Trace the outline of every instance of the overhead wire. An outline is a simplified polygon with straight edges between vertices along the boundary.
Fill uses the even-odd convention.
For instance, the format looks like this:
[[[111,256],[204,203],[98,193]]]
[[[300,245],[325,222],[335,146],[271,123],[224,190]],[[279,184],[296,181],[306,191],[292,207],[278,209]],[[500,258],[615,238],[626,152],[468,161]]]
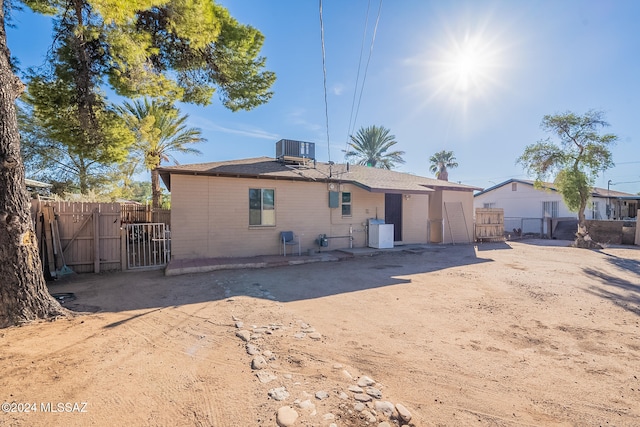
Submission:
[[[368,1],[366,14],[365,19],[365,23],[362,36],[361,47],[358,64],[356,79],[354,89],[349,122],[347,130],[347,136],[345,146],[345,153],[348,152],[348,147],[351,134],[351,128],[355,107],[356,99],[358,91],[358,87],[360,76],[360,72],[362,63],[362,59],[366,37],[368,25],[369,15],[371,0]]]
[[[353,123],[353,127],[349,130],[349,134],[352,134],[356,124],[358,115],[366,80],[368,70],[374,47],[377,31],[378,26],[380,18],[383,1],[384,0],[380,0],[377,15],[376,22],[374,28],[368,57],[363,76],[362,83],[360,90],[360,93],[357,105]]]
[[[323,76],[324,90],[324,94],[325,112],[327,145],[328,155],[328,161],[331,162],[330,138],[329,131],[329,118],[328,111],[327,88],[327,78],[326,67],[324,34],[323,13],[322,0],[319,0],[319,8],[320,26],[321,34],[322,56]]]
[[[362,55],[364,47],[364,41],[368,24],[368,18],[370,5],[370,1],[367,10],[367,17],[364,31],[355,89],[354,94],[354,101],[352,104],[352,108],[348,131],[348,138],[353,132],[357,119],[365,85],[367,73],[372,55],[380,19],[383,0],[380,0],[368,56],[364,72],[357,105],[355,109],[355,114],[353,114],[353,107],[358,87],[360,68],[362,61]],[[329,125],[328,100],[326,62],[326,55],[324,35],[323,6],[322,0],[319,0],[319,12],[321,39],[322,55],[323,80],[325,111],[326,130],[328,157],[328,161],[331,162],[330,138]],[[350,120],[353,116],[353,121]]]

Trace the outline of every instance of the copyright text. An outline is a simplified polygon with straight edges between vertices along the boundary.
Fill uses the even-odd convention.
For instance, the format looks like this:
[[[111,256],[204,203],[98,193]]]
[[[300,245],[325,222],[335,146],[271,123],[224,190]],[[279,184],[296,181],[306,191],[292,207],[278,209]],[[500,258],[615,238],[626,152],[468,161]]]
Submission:
[[[54,413],[88,413],[87,402],[39,402],[41,403],[33,402],[5,402],[0,406],[3,413],[33,413],[37,412]]]

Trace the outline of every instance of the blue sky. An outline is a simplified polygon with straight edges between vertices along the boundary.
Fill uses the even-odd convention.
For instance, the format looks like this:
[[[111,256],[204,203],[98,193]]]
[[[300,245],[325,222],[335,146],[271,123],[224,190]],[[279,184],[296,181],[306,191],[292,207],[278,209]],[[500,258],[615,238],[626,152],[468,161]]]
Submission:
[[[449,180],[486,188],[510,178],[528,178],[522,168],[514,162],[527,145],[548,137],[539,127],[544,115],[570,111],[581,114],[591,109],[603,110],[611,126],[605,130],[620,136],[613,150],[615,167],[600,175],[595,185],[606,188],[610,179],[614,190],[640,193],[640,2],[634,0],[598,1],[523,1],[443,1],[409,0],[383,2],[373,48],[371,43],[380,1],[354,0],[323,0],[328,112],[328,138],[325,113],[319,4],[316,0],[226,0],[221,2],[239,22],[257,27],[266,36],[262,53],[267,59],[267,68],[277,74],[272,101],[249,112],[228,112],[217,99],[208,107],[181,105],[182,111],[190,115],[189,125],[200,128],[209,142],[198,145],[203,156],[176,156],[181,164],[275,155],[275,142],[282,138],[315,142],[317,160],[342,162],[348,136],[364,126],[376,125],[388,128],[395,137],[406,161],[398,170],[430,177],[428,157],[440,150],[453,150],[460,167],[450,171]],[[25,12],[14,15],[15,28],[8,31],[9,47],[23,68],[41,64],[51,40],[50,20]]]

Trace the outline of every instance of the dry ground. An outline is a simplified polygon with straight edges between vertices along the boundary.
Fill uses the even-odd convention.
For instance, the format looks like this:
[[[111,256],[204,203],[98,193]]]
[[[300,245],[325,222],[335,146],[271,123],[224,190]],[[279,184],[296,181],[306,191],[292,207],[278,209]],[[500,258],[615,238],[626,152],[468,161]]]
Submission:
[[[225,271],[166,278],[160,271],[76,276],[51,285],[51,292],[74,292],[78,299],[68,304],[97,313],[0,331],[0,402],[35,403],[30,413],[0,413],[1,426],[276,426],[276,409],[291,404],[300,415],[295,426],[365,426],[360,413],[352,411],[353,400],[341,400],[337,394],[355,383],[344,371],[356,378],[365,374],[376,380],[385,400],[403,404],[413,413],[412,426],[638,425],[640,418],[640,250],[636,248],[609,248],[596,252],[552,245],[547,241],[526,241],[474,246],[438,246],[424,251],[396,253],[344,261],[257,270]],[[253,343],[276,356],[267,367],[278,378],[262,384],[250,367],[251,357],[238,337],[234,317],[244,323],[243,329],[266,326],[272,334],[255,334]],[[284,386],[291,396],[279,403],[268,396],[268,389]],[[43,412],[49,402],[55,410],[58,403],[79,403],[74,412]],[[293,337],[308,326],[323,335],[320,340]],[[316,410],[296,408],[295,399],[313,401]],[[323,389],[330,397],[321,401],[312,395]],[[334,413],[334,420],[323,419],[326,413]]]

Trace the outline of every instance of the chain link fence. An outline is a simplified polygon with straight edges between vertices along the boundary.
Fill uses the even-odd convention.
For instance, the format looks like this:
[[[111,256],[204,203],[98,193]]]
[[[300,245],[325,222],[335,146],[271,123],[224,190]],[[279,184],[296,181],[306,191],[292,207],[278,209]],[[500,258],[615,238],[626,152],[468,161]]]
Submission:
[[[504,220],[505,237],[512,239],[527,237],[533,237],[540,238],[546,236],[546,231],[544,227],[545,222],[543,218],[534,218],[512,217],[505,217]]]

